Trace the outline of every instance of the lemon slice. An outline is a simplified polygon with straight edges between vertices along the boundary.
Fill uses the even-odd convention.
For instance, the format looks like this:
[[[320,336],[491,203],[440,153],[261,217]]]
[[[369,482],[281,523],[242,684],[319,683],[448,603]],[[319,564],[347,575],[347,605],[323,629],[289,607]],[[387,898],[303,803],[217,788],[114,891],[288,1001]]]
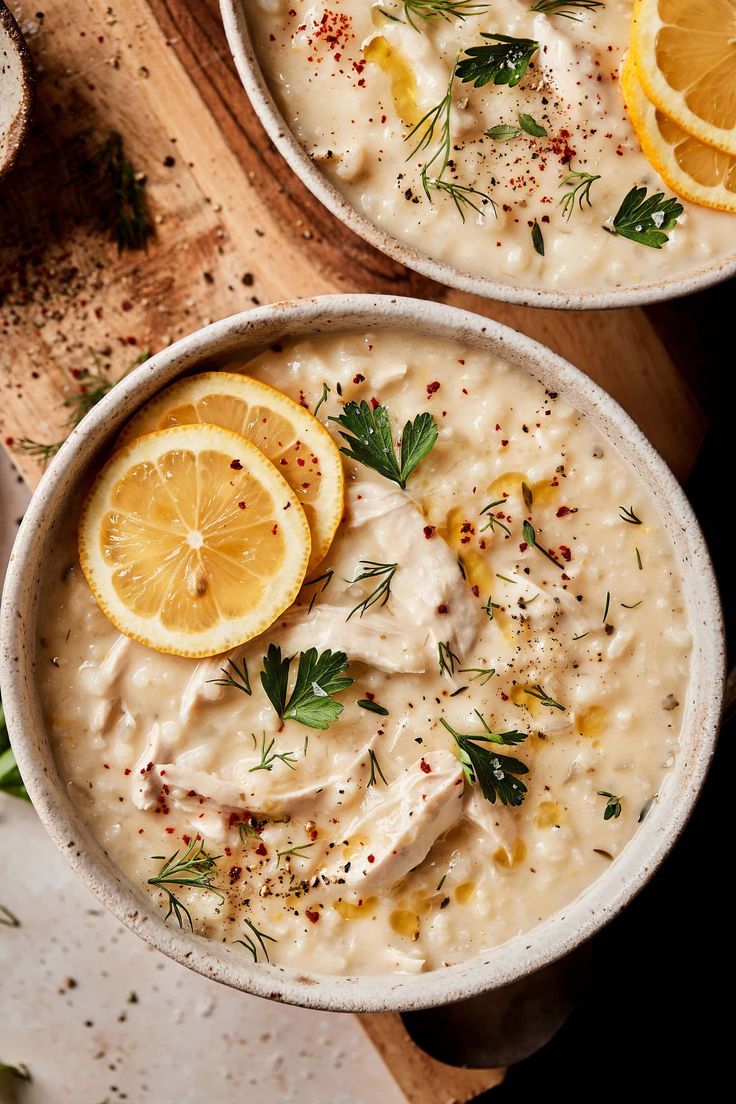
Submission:
[[[310,553],[310,535],[306,517],[290,486],[251,441],[211,424],[175,427],[143,436],[115,453],[100,472],[83,507],[79,529],[79,552],[82,569],[101,609],[122,633],[159,651],[192,657],[215,655],[240,644],[265,630],[294,601],[303,581]]]
[[[699,204],[736,214],[736,157],[704,143],[689,134],[655,107],[647,98],[642,87],[632,58],[629,53],[622,68],[621,81],[625,99],[635,131],[647,159],[668,185],[680,196]]]
[[[736,4],[729,0],[636,0],[633,17],[631,46],[639,79],[648,98],[668,118],[695,137],[728,153],[736,155]]]
[[[251,441],[273,462],[296,493],[307,517],[312,535],[312,550],[308,570],[315,568],[327,553],[343,513],[344,475],[339,451],[328,430],[307,410],[273,387],[245,375],[226,372],[208,372],[179,381],[154,398],[128,423],[119,440],[122,445],[143,434],[175,425],[205,423],[219,426],[237,433]]]

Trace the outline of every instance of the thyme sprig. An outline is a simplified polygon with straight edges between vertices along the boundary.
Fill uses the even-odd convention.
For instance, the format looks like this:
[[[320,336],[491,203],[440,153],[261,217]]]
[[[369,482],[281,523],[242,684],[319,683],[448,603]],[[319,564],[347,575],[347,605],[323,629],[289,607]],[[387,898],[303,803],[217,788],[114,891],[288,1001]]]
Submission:
[[[376,755],[372,749],[369,749],[370,776],[367,785],[369,787],[377,784],[376,772],[386,786],[388,784]]]
[[[315,647],[299,654],[297,674],[293,689],[287,701],[290,667],[293,657],[282,658],[280,647],[271,643],[264,659],[260,678],[263,688],[277,713],[281,719],[291,719],[312,728],[325,730],[340,715],[344,707],[331,696],[352,685],[353,679],[342,674],[348,666],[347,654],[328,650],[318,653]]]
[[[244,922],[253,934],[255,940],[246,932],[242,939],[235,940],[234,943],[242,945],[247,949],[252,956],[254,962],[258,962],[258,953],[259,947],[263,954],[267,963],[270,963],[269,955],[264,940],[276,943],[277,940],[264,932],[258,930],[252,922],[248,919],[244,917]]]
[[[192,918],[188,909],[177,897],[170,887],[175,886],[200,889],[213,894],[223,903],[225,896],[212,882],[214,877],[215,863],[220,856],[210,856],[205,850],[205,841],[197,837],[181,855],[179,849],[167,859],[159,855],[152,856],[153,859],[164,860],[164,864],[157,875],[148,879],[148,884],[163,890],[168,900],[168,910],[165,917],[165,922],[173,913],[181,929],[184,927],[184,918],[189,923],[190,930],[194,931]]]
[[[557,16],[575,21],[582,21],[581,16],[576,14],[576,10],[593,10],[605,6],[603,0],[536,0],[536,3],[528,10],[552,17]]]
[[[561,197],[560,202],[564,217],[569,221],[574,213],[576,202],[582,211],[584,202],[591,208],[590,191],[593,183],[601,178],[599,174],[595,175],[583,171],[571,170],[560,183],[560,187],[568,187],[568,191]]]
[[[346,619],[348,622],[358,611],[360,617],[375,604],[386,605],[391,593],[391,584],[398,567],[398,563],[386,564],[373,561],[360,560],[358,566],[364,569],[350,581],[350,585],[370,579],[380,579],[377,585],[363,601],[359,603],[351,610]]]
[[[608,799],[603,811],[604,820],[616,819],[621,815],[622,809],[622,799],[618,796],[614,795],[607,791],[597,791],[597,794]]]
[[[531,523],[525,520],[522,527],[523,533],[523,540],[531,547],[535,548],[540,552],[552,563],[562,571],[564,571],[564,565],[559,562],[553,555],[537,542],[537,536],[534,528]]]
[[[271,773],[276,761],[280,761],[290,769],[295,770],[296,757],[294,753],[290,751],[282,753],[273,750],[275,745],[275,737],[267,741],[266,732],[262,733],[260,751],[261,759],[259,763],[249,769],[249,773],[265,770]],[[252,734],[254,750],[258,748],[256,736]]]
[[[646,187],[633,187],[624,198],[610,226],[605,224],[602,228],[614,235],[622,236],[637,243],[653,248],[659,249],[670,240],[666,231],[673,229],[684,210],[683,206],[674,196],[666,200],[662,192],[648,197]]]
[[[253,695],[246,660],[242,659],[240,668],[232,658],[228,658],[226,667],[221,668],[223,677],[221,678],[207,680],[208,683],[234,688],[249,696]]]
[[[474,710],[483,727],[482,733],[460,734],[442,716],[441,723],[453,737],[458,749],[458,756],[466,778],[471,785],[478,784],[484,797],[492,803],[498,799],[502,804],[517,807],[523,802],[527,789],[518,776],[528,774],[528,767],[518,759],[496,753],[479,745],[486,743],[503,746],[516,746],[527,738],[527,734],[513,730],[501,733],[493,732],[479,711]]]
[[[456,64],[457,75],[462,82],[473,84],[475,88],[481,88],[489,84],[515,86],[521,81],[526,72],[530,62],[539,47],[539,43],[534,40],[497,34],[482,33],[481,37],[491,44],[468,48]]]
[[[395,453],[388,408],[380,405],[373,407],[363,400],[360,404],[348,402],[339,416],[329,416],[340,426],[339,435],[347,442],[347,446],[340,449],[343,454],[373,469],[405,490],[408,478],[418,465],[430,452],[438,437],[438,428],[432,416],[427,412],[419,414],[412,420],[405,423],[401,437],[400,453],[398,457]]]
[[[642,523],[641,519],[635,514],[633,506],[627,508],[623,506],[619,506],[621,520],[632,525],[641,525]]]
[[[280,865],[282,858],[292,857],[307,860],[311,857],[303,852],[314,846],[317,841],[312,841],[296,845],[276,852],[277,862],[277,869]]]
[[[556,709],[563,712],[565,711],[565,707],[547,694],[543,689],[540,684],[536,684],[530,688],[524,686],[524,693],[540,701],[541,704],[546,707]]]

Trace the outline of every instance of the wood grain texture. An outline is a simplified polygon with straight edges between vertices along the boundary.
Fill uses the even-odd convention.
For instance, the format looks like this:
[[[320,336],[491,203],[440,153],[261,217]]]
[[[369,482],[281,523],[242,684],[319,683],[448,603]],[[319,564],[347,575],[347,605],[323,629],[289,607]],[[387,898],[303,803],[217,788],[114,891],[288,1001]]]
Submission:
[[[390,1070],[409,1104],[465,1104],[503,1081],[504,1071],[491,1069],[461,1069],[449,1066],[430,1057],[412,1043],[399,1014],[368,1014],[357,1016],[368,1037]]]

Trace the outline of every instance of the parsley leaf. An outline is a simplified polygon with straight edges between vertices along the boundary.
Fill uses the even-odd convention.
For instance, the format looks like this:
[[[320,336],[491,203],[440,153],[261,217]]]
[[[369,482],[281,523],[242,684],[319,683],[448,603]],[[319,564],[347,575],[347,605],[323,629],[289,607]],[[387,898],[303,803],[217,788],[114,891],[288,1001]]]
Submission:
[[[458,748],[458,757],[467,781],[471,784],[478,784],[484,797],[492,803],[498,799],[502,804],[517,807],[521,805],[527,791],[525,784],[517,777],[528,773],[528,767],[518,759],[500,754],[479,745],[485,743],[506,746],[515,746],[527,738],[527,734],[514,730],[501,733],[493,732],[481,714],[475,710],[485,731],[477,734],[461,734],[455,731],[444,718],[440,718],[442,725],[452,734]]]
[[[683,205],[673,197],[665,200],[664,193],[657,193],[647,199],[646,187],[634,187],[626,195],[613,219],[612,227],[604,226],[606,231],[652,248],[659,249],[670,240],[666,232],[674,227],[684,210]]]
[[[531,115],[523,113],[519,115],[519,125],[523,131],[531,136],[538,137],[547,137],[547,131],[541,124],[537,123]]]
[[[342,674],[348,665],[346,653],[328,650],[318,654],[316,647],[299,654],[297,674],[293,689],[287,701],[287,690],[291,658],[282,658],[280,647],[271,644],[263,661],[263,669],[260,676],[263,688],[280,718],[294,720],[309,727],[323,730],[340,715],[344,708],[342,704],[333,700],[331,696],[353,684],[353,679]]]
[[[407,421],[403,429],[399,460],[395,454],[388,409],[380,405],[373,408],[364,400],[359,404],[350,401],[345,405],[341,415],[330,417],[341,427],[340,434],[350,447],[342,447],[340,451],[352,459],[364,464],[405,489],[408,477],[426,455],[430,452],[438,437],[438,429],[432,416],[427,412],[420,414],[412,421]]]
[[[482,33],[482,37],[494,44],[469,48],[458,62],[456,72],[462,82],[473,82],[475,88],[481,88],[488,84],[515,86],[521,81],[534,54],[540,46],[536,40],[521,38],[515,38],[503,35]]]

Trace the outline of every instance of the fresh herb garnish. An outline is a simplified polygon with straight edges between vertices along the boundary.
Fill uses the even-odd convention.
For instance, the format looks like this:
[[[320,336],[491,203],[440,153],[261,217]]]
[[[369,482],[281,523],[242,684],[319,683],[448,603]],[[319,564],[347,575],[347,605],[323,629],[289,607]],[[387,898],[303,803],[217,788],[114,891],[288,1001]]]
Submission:
[[[531,115],[523,113],[519,115],[519,125],[524,132],[534,137],[547,137],[547,130],[533,119]]]
[[[315,407],[313,414],[315,418],[322,404],[326,402],[331,389],[327,383],[323,383],[323,387],[322,394]]]
[[[605,6],[603,0],[536,0],[530,11],[541,13],[550,17],[558,16],[575,21],[581,21],[580,15],[576,14],[576,9],[591,10]]]
[[[670,240],[666,231],[673,229],[684,210],[683,205],[673,197],[665,200],[664,193],[658,193],[648,198],[646,187],[633,187],[626,195],[613,219],[611,226],[604,225],[603,229],[614,235],[622,236],[640,244],[653,248],[659,249]]]
[[[372,749],[369,749],[370,774],[367,786],[369,787],[377,784],[376,773],[378,774],[385,785],[388,784],[377,757]]]
[[[492,731],[481,714],[475,710],[484,730],[477,734],[461,734],[455,731],[445,718],[440,718],[441,723],[454,738],[458,748],[458,755],[467,781],[471,784],[478,784],[484,797],[494,804],[497,799],[503,804],[517,807],[523,802],[527,789],[517,776],[528,773],[528,767],[518,759],[498,754],[478,745],[484,743],[505,746],[515,746],[527,738],[527,734],[514,730],[497,734]]]
[[[493,602],[491,594],[489,595],[487,601],[481,608],[487,615],[490,621],[494,619],[494,610],[501,608],[500,604]]]
[[[541,229],[535,217],[531,230],[531,238],[534,249],[542,258],[545,254],[544,240]]]
[[[256,772],[260,770],[265,770],[271,772],[277,760],[283,763],[292,770],[296,769],[294,765],[297,760],[295,754],[291,751],[283,753],[279,753],[273,750],[275,745],[275,738],[272,737],[268,742],[265,732],[262,733],[260,750],[261,760],[257,765],[249,769],[250,773]],[[254,750],[257,748],[257,740],[254,733],[252,735]]]
[[[405,142],[420,134],[417,143],[406,160],[426,150],[436,142],[436,148],[429,160],[424,163],[421,172],[422,187],[428,200],[432,204],[432,190],[443,192],[451,197],[464,223],[465,219],[464,207],[469,207],[480,214],[484,213],[478,201],[490,203],[495,213],[496,205],[490,196],[474,188],[458,184],[444,179],[444,174],[451,162],[452,142],[451,120],[452,108],[452,88],[458,64],[456,61],[451,72],[446,92],[442,99],[422,117],[405,138]],[[434,174],[430,174],[434,166]]]
[[[181,929],[184,927],[185,916],[191,930],[194,931],[192,918],[188,908],[180,901],[169,887],[176,886],[201,889],[218,897],[222,903],[225,899],[224,894],[212,884],[216,860],[221,856],[209,856],[204,849],[204,841],[197,838],[187,848],[181,856],[178,850],[166,860],[158,875],[148,879],[148,884],[161,888],[168,898],[168,909],[165,922],[173,913]],[[164,860],[164,856],[155,855],[151,858]]]
[[[342,675],[348,664],[346,653],[328,650],[318,653],[315,647],[299,654],[297,675],[293,690],[287,702],[287,692],[291,658],[282,659],[280,647],[271,644],[263,661],[263,669],[260,676],[263,688],[280,718],[294,720],[309,727],[323,730],[340,715],[344,707],[331,697],[353,683],[352,678]]]
[[[364,570],[350,581],[350,585],[369,579],[377,579],[381,580],[370,594],[350,611],[346,619],[350,620],[354,614],[359,612],[360,617],[375,604],[385,605],[391,593],[391,583],[398,567],[398,563],[388,564],[360,560],[358,567],[362,566]]]
[[[491,668],[471,668],[467,669],[459,669],[459,673],[471,673],[472,676],[470,682],[480,680],[479,685],[484,686],[495,673],[495,669]]]
[[[469,17],[483,15],[488,9],[489,5],[485,3],[478,3],[473,0],[401,0],[407,21],[415,31],[420,32],[421,28],[415,23],[415,19],[420,19],[425,22],[437,18],[441,18],[448,22],[457,21],[462,22]],[[382,13],[388,18],[394,21],[402,21],[391,13],[381,8]]]
[[[276,939],[257,929],[253,923],[248,919],[244,917],[244,922],[253,934],[257,942],[258,947],[251,936],[244,932],[244,939],[235,940],[234,943],[245,946],[253,958],[254,963],[258,961],[258,948],[259,946],[268,964],[270,960],[264,940],[276,943]]]
[[[340,449],[342,453],[374,470],[405,489],[409,476],[431,450],[438,438],[438,428],[431,415],[425,412],[406,422],[403,429],[399,457],[395,454],[388,409],[380,405],[374,408],[363,400],[360,404],[350,402],[345,405],[341,415],[329,418],[340,426],[340,435],[349,445]]]
[[[38,461],[45,467],[49,462],[58,452],[64,443],[64,439],[53,442],[41,442],[27,436],[23,436],[13,443],[13,451],[25,454]]]
[[[436,888],[435,892],[440,892],[443,887],[447,877],[447,872],[442,877]]]
[[[612,794],[607,791],[597,791],[597,794],[608,799],[603,814],[605,820],[616,819],[621,815],[622,809],[621,798]]]
[[[642,523],[641,519],[635,514],[633,507],[626,508],[623,506],[619,506],[621,520],[627,523],[635,525],[641,525]]]
[[[356,702],[356,705],[366,710],[382,716],[389,716],[389,710],[375,701],[367,699],[361,699]]]
[[[584,633],[578,635],[574,635],[572,639],[576,641],[580,640],[588,636],[590,632],[590,630],[589,630]]]
[[[606,621],[610,606],[610,597],[611,599],[610,591],[607,591],[606,594],[605,606],[602,621],[604,624]]]
[[[638,568],[639,570],[643,570],[643,566],[642,559],[640,552],[637,546],[635,549]]]
[[[508,535],[510,535],[510,529],[506,524],[493,515],[492,510],[501,505],[505,505],[506,500],[502,499],[493,501],[484,507],[480,512],[480,517],[487,516],[487,521],[480,531],[481,533],[488,530],[495,531],[496,526],[500,527]]]
[[[304,854],[303,852],[314,846],[316,841],[299,844],[283,850],[276,851],[277,863],[277,868],[279,867],[282,858],[291,857],[299,858],[307,860],[310,856]]]
[[[30,800],[15,760],[13,752],[11,747],[3,710],[2,702],[0,698],[0,792],[4,792],[13,796]]]
[[[4,905],[0,904],[0,925],[13,928],[17,928],[21,926],[17,917]]]
[[[260,839],[260,832],[251,822],[247,821],[238,823],[238,830],[242,846],[247,846],[250,839]]]
[[[456,667],[460,662],[459,658],[451,649],[448,642],[439,642],[438,647],[438,661],[440,674],[446,673],[451,676],[454,676]]]
[[[576,200],[581,211],[585,202],[591,207],[590,191],[593,183],[601,178],[600,174],[596,175],[581,171],[571,170],[560,183],[560,187],[566,187],[570,188],[560,199],[563,211],[563,216],[569,221],[575,209]]]
[[[505,35],[482,33],[481,37],[493,44],[473,47],[465,51],[464,55],[456,65],[457,76],[465,83],[472,82],[476,88],[481,88],[488,84],[515,86],[521,81],[533,56],[539,47],[539,43],[531,39],[510,37]]]
[[[240,669],[232,658],[228,658],[227,663],[230,668],[226,667],[221,668],[223,678],[206,680],[212,684],[232,687],[250,696],[252,692],[246,661],[243,659]]]
[[[155,232],[147,201],[145,175],[136,170],[126,155],[122,136],[114,130],[86,162],[84,175],[95,202],[95,206],[102,229],[116,242],[119,254],[126,250],[145,250],[149,239]]]
[[[491,128],[485,132],[486,136],[495,141],[506,142],[514,139],[520,136],[522,132],[521,127],[508,124],[500,124]]]
[[[537,542],[537,538],[535,529],[526,519],[523,523],[523,540],[531,547],[535,548],[539,551],[552,563],[561,570],[564,571],[564,565],[560,563],[556,558]]]
[[[524,693],[540,701],[543,706],[556,709],[563,712],[565,711],[565,707],[547,694],[543,689],[540,684],[536,684],[530,688],[524,687]]]
[[[301,585],[304,587],[315,585],[322,583],[319,593],[323,593],[331,583],[334,573],[334,569],[329,569],[321,575],[306,581]],[[317,598],[317,593],[316,589],[311,598],[308,609],[310,614]]]
[[[5,1062],[0,1058],[0,1077],[6,1074],[28,1082],[32,1080],[31,1074],[27,1066],[23,1064],[14,1065]]]
[[[639,600],[639,601],[633,604],[620,603],[622,607],[631,610],[636,608],[641,605],[643,600]]]

